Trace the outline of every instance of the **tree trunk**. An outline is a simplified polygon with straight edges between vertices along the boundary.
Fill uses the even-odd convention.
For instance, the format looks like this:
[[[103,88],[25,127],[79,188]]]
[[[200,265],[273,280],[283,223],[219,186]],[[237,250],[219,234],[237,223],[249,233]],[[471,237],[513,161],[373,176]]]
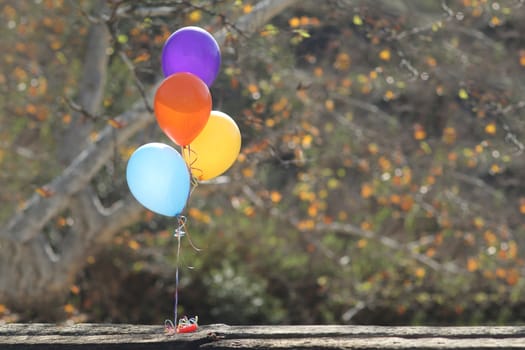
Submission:
[[[60,304],[67,294],[67,286],[72,284],[74,276],[78,269],[79,261],[66,261],[59,255],[55,251],[42,233],[38,233],[34,238],[21,244],[13,242],[5,242],[0,247],[0,265],[4,267],[0,279],[0,300],[7,300],[9,304],[21,309],[31,305],[31,312],[42,312],[53,315],[59,310],[49,310],[48,306]],[[110,36],[107,26],[102,20],[91,24],[87,38],[86,51],[81,81],[79,85],[78,103],[85,112],[93,116],[98,112],[103,96],[108,60],[107,49],[110,43]],[[73,120],[62,137],[57,156],[61,163],[68,164],[74,159],[87,144],[89,134],[93,129],[93,123],[78,111],[73,116]],[[72,208],[79,208],[78,202],[83,198],[83,190],[74,197],[61,202],[60,210],[68,205]],[[96,12],[96,17],[101,18],[107,9],[106,2],[99,0],[94,5]],[[55,215],[41,215],[40,220],[41,228]],[[84,230],[77,230],[79,237],[84,237]],[[80,222],[84,221],[82,217],[77,216],[75,221]],[[13,266],[17,269],[17,273],[12,273]],[[62,248],[70,248],[66,244]]]

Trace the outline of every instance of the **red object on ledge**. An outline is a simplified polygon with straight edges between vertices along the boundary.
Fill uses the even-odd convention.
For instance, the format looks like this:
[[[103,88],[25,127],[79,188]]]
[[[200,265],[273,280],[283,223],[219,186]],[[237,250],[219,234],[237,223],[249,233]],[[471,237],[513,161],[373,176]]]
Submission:
[[[177,328],[176,333],[190,333],[195,331],[198,329],[198,325],[196,324],[190,324],[188,325],[178,325]]]
[[[176,328],[176,333],[188,333],[195,332],[198,328],[198,315],[193,318],[189,318],[189,320],[187,316],[184,316],[184,317],[180,319]]]

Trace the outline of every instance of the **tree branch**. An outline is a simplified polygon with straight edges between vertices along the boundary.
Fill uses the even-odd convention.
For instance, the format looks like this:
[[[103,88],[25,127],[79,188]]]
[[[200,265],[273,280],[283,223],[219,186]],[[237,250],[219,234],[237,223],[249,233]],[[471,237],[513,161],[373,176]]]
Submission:
[[[37,235],[48,221],[67,207],[69,198],[81,190],[110,159],[113,154],[113,142],[121,145],[153,120],[152,115],[145,108],[143,102],[139,101],[128,111],[117,118],[127,125],[118,130],[114,140],[114,128],[110,126],[105,127],[100,134],[98,140],[88,145],[59,176],[46,186],[53,194],[50,198],[44,198],[37,194],[33,195],[23,210],[17,213],[0,232],[0,236],[19,242],[26,242]]]
[[[247,35],[254,33],[263,24],[287,8],[299,1],[297,0],[261,0],[256,4],[251,12],[239,18],[235,23],[235,29]],[[228,28],[224,28],[213,35],[219,43],[224,43],[229,33]]]
[[[423,254],[421,254],[407,248],[404,244],[385,236],[380,235],[372,231],[362,229],[351,224],[345,223],[339,223],[334,223],[328,224],[318,223],[315,229],[319,231],[334,231],[349,235],[360,237],[376,241],[389,248],[399,251],[403,251],[409,254],[413,258],[423,264],[437,271],[445,271],[453,273],[457,273],[462,272],[460,268],[451,262],[445,263],[441,263]]]

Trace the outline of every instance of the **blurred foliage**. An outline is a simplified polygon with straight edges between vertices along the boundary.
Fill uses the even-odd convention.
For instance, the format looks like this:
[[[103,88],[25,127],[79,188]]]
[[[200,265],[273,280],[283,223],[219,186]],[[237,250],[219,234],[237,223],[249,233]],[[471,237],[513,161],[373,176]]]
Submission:
[[[214,107],[233,116],[243,132],[243,148],[236,164],[227,174],[227,184],[201,184],[194,190],[187,209],[189,234],[182,242],[180,305],[183,313],[198,315],[202,323],[256,324],[271,323],[478,324],[521,323],[525,318],[523,311],[525,219],[525,165],[523,153],[525,68],[525,4],[521,1],[303,1],[277,17],[249,39],[232,27],[230,18],[252,11],[256,2],[238,1],[211,1],[172,2],[180,11],[157,17],[128,16],[110,23],[114,40],[103,112],[109,117],[124,110],[140,96],[134,74],[146,87],[160,76],[159,54],[164,40],[175,28],[192,24],[213,30],[225,25],[231,33],[224,47],[221,74],[212,88]],[[82,41],[89,21],[85,14],[89,2],[46,1],[8,2],[2,8],[3,63],[0,74],[2,93],[0,160],[3,171],[0,179],[1,219],[7,219],[29,194],[61,171],[55,159],[55,138],[71,112],[63,99],[74,98],[82,57]],[[73,321],[161,322],[170,315],[175,278],[175,221],[145,212],[141,221],[128,227],[98,256],[90,257],[89,265],[71,288],[71,297],[64,310]],[[137,146],[153,138],[163,139],[155,125],[115,152],[115,158],[94,181],[102,201],[111,204],[128,191],[123,177],[126,159]],[[54,224],[56,230],[74,229],[65,212]],[[118,56],[122,51],[133,64],[132,72]],[[9,321],[8,306],[0,305],[0,316]],[[109,119],[94,121],[104,125]]]

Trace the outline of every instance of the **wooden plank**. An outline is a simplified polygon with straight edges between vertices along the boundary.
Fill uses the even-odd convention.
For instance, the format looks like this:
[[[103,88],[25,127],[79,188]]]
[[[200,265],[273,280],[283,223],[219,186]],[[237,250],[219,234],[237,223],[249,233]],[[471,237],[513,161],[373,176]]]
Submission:
[[[160,350],[177,349],[346,349],[525,349],[525,327],[392,327],[370,326],[230,326],[221,324],[202,326],[195,333],[166,336],[162,325],[77,324],[73,325],[29,324],[7,324],[0,327],[0,349],[16,350],[25,349],[51,349],[66,350],[89,349],[126,350],[151,349]]]

